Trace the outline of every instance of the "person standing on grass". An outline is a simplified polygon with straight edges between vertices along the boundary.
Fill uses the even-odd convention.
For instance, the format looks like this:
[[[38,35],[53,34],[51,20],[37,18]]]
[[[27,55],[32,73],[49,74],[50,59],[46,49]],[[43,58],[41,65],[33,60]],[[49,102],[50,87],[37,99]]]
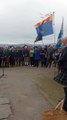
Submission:
[[[67,111],[67,46],[66,44],[62,50],[62,52],[58,62],[59,73],[55,78],[54,76],[54,80],[61,84],[62,86],[63,84],[64,92],[65,96],[64,97],[63,109],[66,113]]]

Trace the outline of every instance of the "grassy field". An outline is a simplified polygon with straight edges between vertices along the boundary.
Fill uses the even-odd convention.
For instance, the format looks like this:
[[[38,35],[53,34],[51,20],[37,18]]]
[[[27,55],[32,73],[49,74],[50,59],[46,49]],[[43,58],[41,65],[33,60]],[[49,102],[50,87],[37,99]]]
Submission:
[[[51,100],[55,103],[57,103],[59,99],[63,98],[64,95],[63,88],[62,86],[53,80],[53,75],[54,77],[53,73],[53,69],[48,70],[50,69],[46,70],[45,71],[45,72],[43,76],[37,78],[37,85],[40,90],[44,92],[42,93],[46,93]]]

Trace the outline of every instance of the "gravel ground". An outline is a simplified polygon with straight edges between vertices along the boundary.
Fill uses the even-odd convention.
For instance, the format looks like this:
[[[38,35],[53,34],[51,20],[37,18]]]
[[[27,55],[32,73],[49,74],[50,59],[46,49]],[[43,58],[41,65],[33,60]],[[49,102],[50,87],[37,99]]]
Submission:
[[[9,118],[9,120],[41,120],[41,113],[44,111],[49,110],[52,106],[49,101],[50,100],[48,100],[41,94],[40,93],[36,85],[37,79],[40,75],[40,77],[46,74],[46,72],[49,72],[50,70],[46,68],[40,68],[42,67],[37,68],[35,67],[26,66],[22,67],[18,67],[10,68],[5,68],[4,71],[4,75],[0,80],[2,83],[0,87],[0,95],[4,95],[8,97],[10,101],[11,105],[12,114]],[[0,74],[2,74],[2,69],[0,69]],[[45,70],[46,69],[48,70]]]

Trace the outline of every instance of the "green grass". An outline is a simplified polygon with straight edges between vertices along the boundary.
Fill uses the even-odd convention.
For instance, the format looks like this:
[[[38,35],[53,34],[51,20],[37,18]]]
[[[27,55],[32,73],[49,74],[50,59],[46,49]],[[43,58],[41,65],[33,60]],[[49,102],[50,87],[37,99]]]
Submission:
[[[47,74],[43,76],[38,78],[37,82],[38,88],[47,94],[50,99],[53,99],[51,100],[55,102],[55,103],[61,98],[64,96],[63,89],[63,87],[59,84],[53,80],[53,74]]]

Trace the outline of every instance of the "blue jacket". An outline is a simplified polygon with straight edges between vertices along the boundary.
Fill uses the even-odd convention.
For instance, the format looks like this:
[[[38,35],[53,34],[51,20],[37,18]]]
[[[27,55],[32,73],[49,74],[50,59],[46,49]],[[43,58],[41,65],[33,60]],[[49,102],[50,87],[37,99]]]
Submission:
[[[40,55],[39,50],[35,50],[34,53],[34,60],[39,60],[40,59]]]

